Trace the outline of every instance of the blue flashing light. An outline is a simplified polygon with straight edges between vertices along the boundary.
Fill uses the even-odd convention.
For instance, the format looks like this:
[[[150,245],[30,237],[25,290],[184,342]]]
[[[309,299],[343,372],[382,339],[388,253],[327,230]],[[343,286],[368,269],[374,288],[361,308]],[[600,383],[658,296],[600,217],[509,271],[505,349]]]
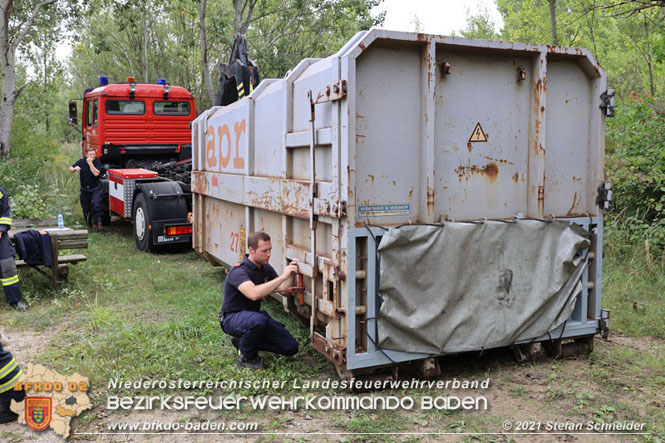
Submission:
[[[157,80],[157,84],[160,85],[164,85],[166,84],[166,80],[163,78],[158,78]]]
[[[109,84],[108,76],[100,76],[98,77],[99,81],[99,86],[105,86]]]

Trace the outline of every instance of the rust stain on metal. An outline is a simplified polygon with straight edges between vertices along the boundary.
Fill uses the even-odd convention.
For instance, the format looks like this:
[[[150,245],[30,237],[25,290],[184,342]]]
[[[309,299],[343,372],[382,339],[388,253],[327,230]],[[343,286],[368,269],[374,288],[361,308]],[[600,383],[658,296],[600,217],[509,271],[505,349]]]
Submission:
[[[485,159],[495,163],[504,164],[514,165],[514,163],[508,160],[504,159],[499,159],[487,156],[483,156]]]
[[[371,180],[371,181],[373,185],[375,181],[375,177],[371,174],[368,174],[368,176]]]
[[[572,178],[573,182],[579,182],[577,183],[581,182],[582,179],[574,176]]]
[[[465,177],[469,177],[476,174],[484,175],[493,183],[495,182],[499,173],[499,169],[496,163],[491,162],[481,167],[475,165],[467,166],[461,165],[454,170],[457,174],[460,181]]]
[[[540,112],[543,113],[545,112],[545,107],[543,106],[540,107]]]
[[[434,210],[434,191],[433,187],[429,186],[429,182],[428,184],[427,189],[427,207],[428,215],[432,215]]]
[[[577,205],[579,204],[578,198],[578,194],[576,191],[574,194],[574,198],[571,206],[567,213],[567,216],[571,216],[571,215],[575,214],[575,210]]]
[[[490,163],[485,166],[485,172],[486,174],[489,178],[491,182],[494,182],[499,172],[498,166],[494,163]]]
[[[411,190],[409,192],[408,197],[409,195],[409,200],[412,200],[413,196],[413,191],[414,191],[412,187]]]
[[[212,185],[215,187],[219,187],[219,183],[218,178],[216,175],[213,175],[212,178]]]
[[[516,172],[513,176],[512,178],[515,183],[518,183],[519,179],[519,173]]]
[[[545,192],[544,190],[544,186],[540,185],[542,186],[538,186],[538,216],[541,217],[544,213],[544,196]]]
[[[357,45],[361,48],[361,51],[365,51],[366,49],[366,47],[362,42]]]
[[[470,154],[472,152],[473,148],[473,146],[471,142],[467,142],[467,148]]]

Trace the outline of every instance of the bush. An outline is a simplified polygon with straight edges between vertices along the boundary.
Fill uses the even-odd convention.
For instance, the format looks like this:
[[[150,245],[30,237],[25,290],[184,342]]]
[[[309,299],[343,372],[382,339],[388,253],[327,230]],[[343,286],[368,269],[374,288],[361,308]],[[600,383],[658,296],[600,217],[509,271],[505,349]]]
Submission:
[[[71,214],[76,201],[78,177],[65,171],[78,155],[78,149],[73,146],[65,150],[61,144],[45,134],[36,132],[27,120],[17,117],[15,121],[12,139],[12,149],[10,157],[0,160],[0,185],[8,191],[13,218],[38,218],[55,217],[60,210],[66,215]]]
[[[661,254],[665,245],[665,141],[662,136],[665,132],[665,115],[657,111],[653,98],[647,95],[634,92],[618,107],[616,117],[608,122],[606,161],[607,178],[614,184],[614,208],[609,215],[608,234],[613,237],[631,243],[647,241],[654,251],[659,249]]]

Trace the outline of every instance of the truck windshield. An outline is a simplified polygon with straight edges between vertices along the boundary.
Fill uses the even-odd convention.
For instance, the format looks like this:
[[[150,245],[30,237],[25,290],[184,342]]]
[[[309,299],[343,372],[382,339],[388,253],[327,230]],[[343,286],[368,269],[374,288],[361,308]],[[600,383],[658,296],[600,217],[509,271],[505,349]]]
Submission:
[[[107,100],[105,106],[106,113],[110,115],[116,115],[120,114],[125,115],[141,115],[145,114],[145,104],[143,101],[131,100]]]
[[[181,116],[190,114],[190,104],[187,102],[165,101],[156,101],[153,105],[153,111],[155,115],[176,115]]]

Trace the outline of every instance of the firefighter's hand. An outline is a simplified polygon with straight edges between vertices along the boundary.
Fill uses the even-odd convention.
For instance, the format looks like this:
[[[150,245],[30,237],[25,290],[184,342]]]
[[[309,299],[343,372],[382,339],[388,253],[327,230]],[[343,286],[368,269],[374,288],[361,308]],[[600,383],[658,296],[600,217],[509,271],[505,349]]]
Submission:
[[[298,269],[297,260],[293,259],[285,268],[282,275],[286,277],[290,277],[298,272]]]
[[[73,166],[75,167],[70,167],[70,171],[74,172],[75,171],[80,171],[81,167],[80,169],[80,166]]]

